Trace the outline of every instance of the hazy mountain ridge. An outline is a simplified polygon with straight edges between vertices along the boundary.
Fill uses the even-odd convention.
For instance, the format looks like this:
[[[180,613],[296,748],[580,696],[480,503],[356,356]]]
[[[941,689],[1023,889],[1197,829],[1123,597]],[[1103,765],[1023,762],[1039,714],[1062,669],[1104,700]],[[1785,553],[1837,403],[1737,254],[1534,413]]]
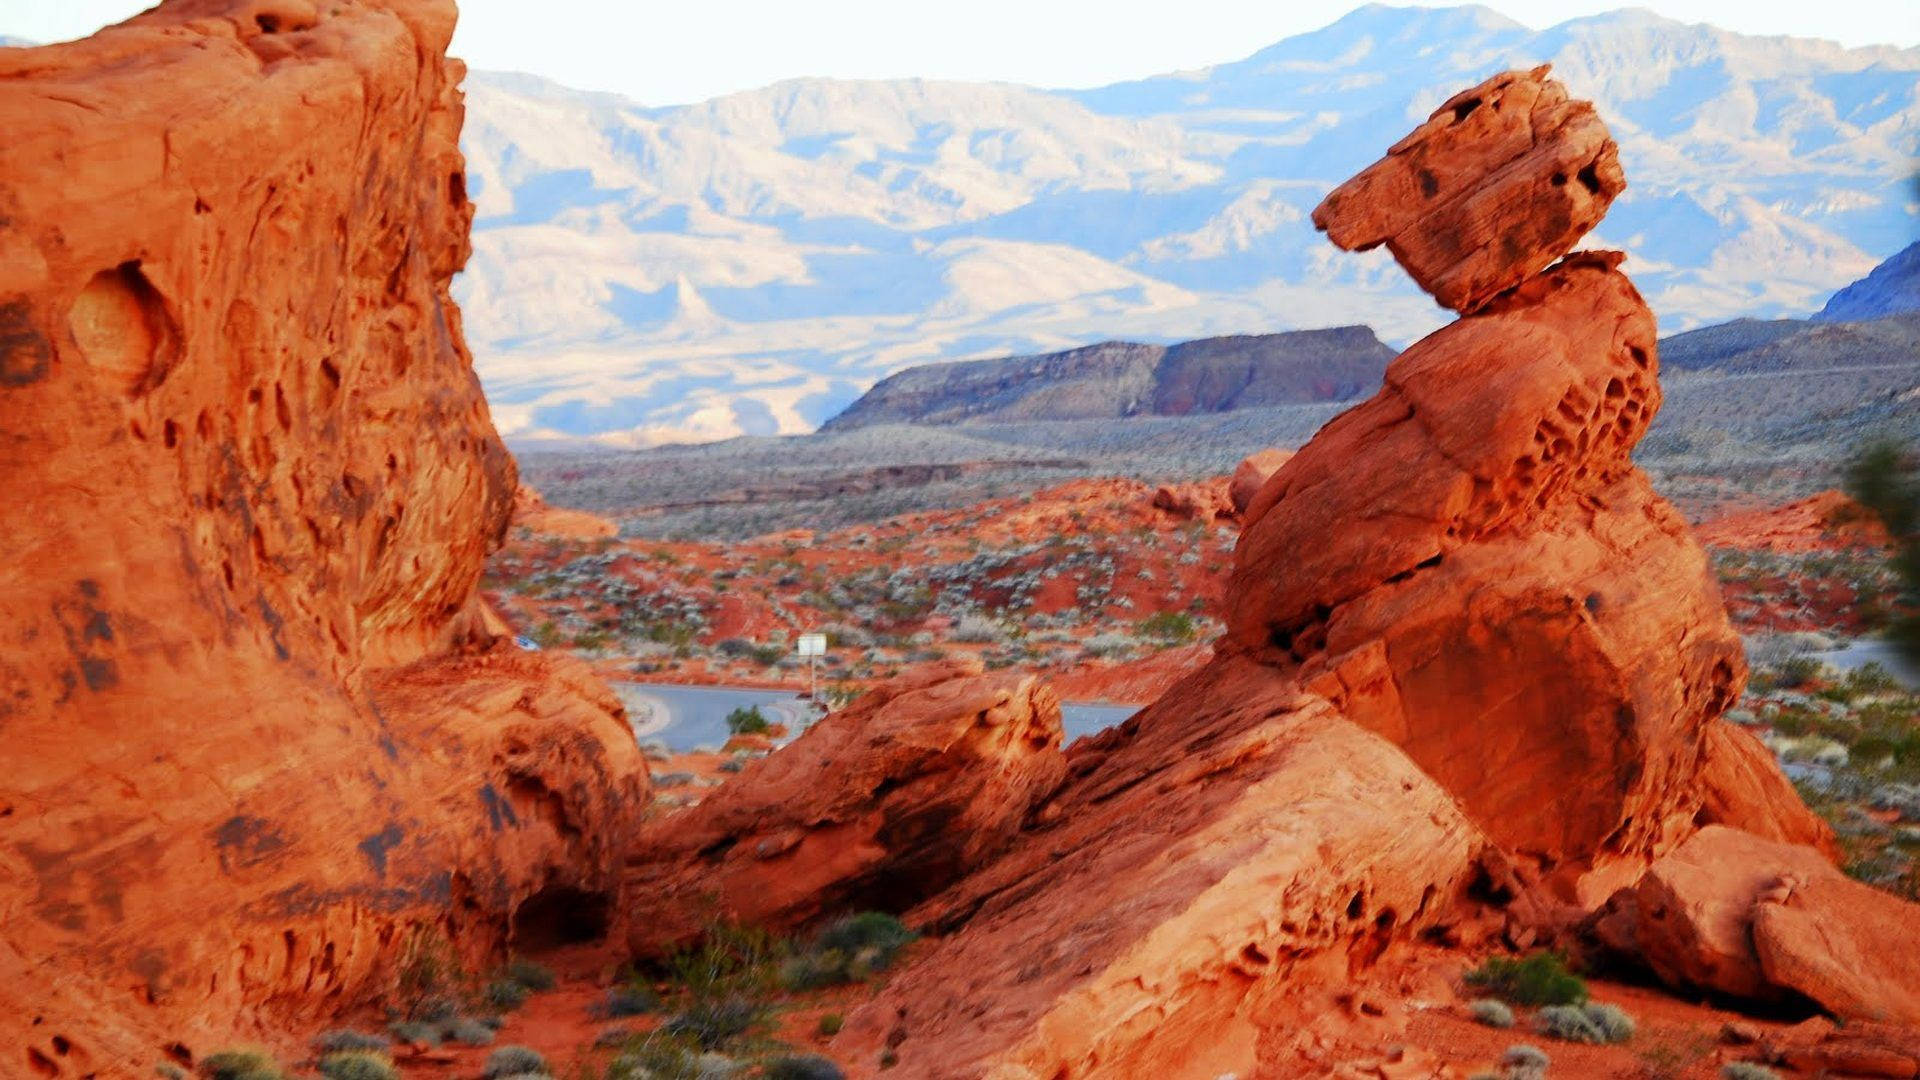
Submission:
[[[520,76],[473,75],[466,143],[478,212],[474,259],[458,290],[498,421],[509,434],[633,432],[643,441],[809,430],[894,369],[934,360],[1046,352],[1114,338],[1151,342],[1365,322],[1399,345],[1441,322],[1441,315],[1382,255],[1343,258],[1314,233],[1306,214],[1330,186],[1366,162],[1446,94],[1497,69],[1550,60],[1575,93],[1594,98],[1619,137],[1631,187],[1591,243],[1628,249],[1630,270],[1671,331],[1740,316],[1806,315],[1911,238],[1915,215],[1905,177],[1920,131],[1920,49],[1852,49],[1815,41],[1747,37],[1625,10],[1533,32],[1484,9],[1367,9],[1228,65],[1085,91],[1055,92],[1001,84],[797,80],[688,107],[653,109]]]
[[[1920,242],[1916,242],[1875,268],[1867,277],[1838,291],[1815,318],[1824,321],[1860,320],[1920,310]]]

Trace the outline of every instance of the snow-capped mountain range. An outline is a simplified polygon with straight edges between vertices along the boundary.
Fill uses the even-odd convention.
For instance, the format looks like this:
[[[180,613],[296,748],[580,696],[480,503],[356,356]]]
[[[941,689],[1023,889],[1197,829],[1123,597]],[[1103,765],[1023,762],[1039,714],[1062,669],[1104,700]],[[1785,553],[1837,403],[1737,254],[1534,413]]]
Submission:
[[[1402,345],[1444,320],[1384,254],[1342,255],[1314,233],[1307,214],[1330,187],[1367,164],[1450,93],[1502,69],[1549,62],[1574,93],[1595,100],[1620,142],[1630,187],[1589,244],[1628,250],[1628,268],[1671,331],[1742,316],[1805,316],[1920,234],[1910,175],[1920,143],[1920,50],[1746,36],[1627,9],[1534,32],[1485,8],[1366,8],[1234,63],[1078,92],[959,82],[795,80],[690,106],[655,108],[514,74],[473,73],[465,142],[477,211],[474,258],[455,288],[498,425],[510,436],[570,435],[642,443],[809,431],[890,371],[927,361],[1042,352],[1111,339],[1157,341],[1364,323]]]

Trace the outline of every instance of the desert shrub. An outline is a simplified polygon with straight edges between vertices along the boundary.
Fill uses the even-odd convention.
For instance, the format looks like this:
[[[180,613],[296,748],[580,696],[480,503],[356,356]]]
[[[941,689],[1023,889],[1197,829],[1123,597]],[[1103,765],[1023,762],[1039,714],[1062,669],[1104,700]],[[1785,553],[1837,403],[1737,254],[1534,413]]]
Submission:
[[[531,994],[528,988],[510,979],[497,979],[488,983],[481,993],[481,998],[486,1004],[496,1008],[509,1010],[517,1008],[523,1004]]]
[[[470,1046],[482,1046],[491,1044],[495,1038],[495,1029],[481,1020],[463,1017],[444,1023],[440,1029],[440,1034],[444,1040]]]
[[[1198,632],[1192,617],[1183,612],[1161,611],[1149,616],[1140,622],[1138,629],[1141,636],[1170,644],[1184,644],[1192,641]]]
[[[449,1018],[457,1012],[460,990],[468,978],[456,959],[450,942],[435,927],[416,927],[406,940],[396,972],[394,997],[404,1019],[432,1021]]]
[[[977,614],[964,614],[958,620],[950,637],[955,641],[965,643],[997,643],[1006,640],[1009,635],[1008,628],[997,620]]]
[[[778,981],[778,965],[791,953],[789,942],[763,929],[718,923],[708,929],[697,944],[676,950],[661,961],[661,972],[666,979],[700,1000],[757,996],[773,988]]]
[[[154,1069],[155,1075],[162,1080],[188,1080],[189,1076],[185,1069],[171,1062],[159,1062]]]
[[[1530,1006],[1577,1004],[1587,1000],[1588,992],[1583,980],[1568,970],[1565,959],[1557,952],[1539,951],[1518,959],[1490,956],[1481,966],[1465,974],[1467,984],[1511,1003]]]
[[[498,1047],[487,1058],[481,1073],[484,1080],[501,1080],[521,1074],[544,1074],[548,1068],[542,1055],[528,1047],[516,1045]]]
[[[820,1017],[816,1026],[816,1031],[818,1035],[829,1038],[838,1034],[844,1026],[844,1016],[839,1013],[827,1013]]]
[[[1633,1036],[1635,1025],[1631,1017],[1616,1006],[1594,1003],[1572,1005],[1551,1005],[1543,1007],[1535,1019],[1535,1027],[1539,1032],[1564,1041],[1595,1044],[1610,1044],[1624,1042]]]
[[[771,729],[771,725],[759,708],[755,707],[735,708],[728,715],[725,722],[729,732],[736,735],[747,734],[765,734]]]
[[[388,1031],[393,1038],[405,1043],[420,1044],[437,1047],[441,1040],[441,1022],[417,1021],[396,1021],[388,1025]]]
[[[1855,696],[1867,696],[1898,692],[1903,689],[1901,683],[1885,668],[1877,662],[1869,662],[1849,672],[1846,677],[1846,685]]]
[[[890,965],[900,949],[917,938],[917,934],[893,916],[878,912],[865,912],[836,919],[820,931],[804,950],[780,966],[780,982],[789,989],[804,990],[861,981]]]
[[[659,1007],[659,997],[648,987],[636,982],[610,988],[592,1010],[596,1016],[604,1018],[623,1018],[651,1013]]]
[[[1776,1072],[1759,1064],[1748,1062],[1733,1062],[1723,1066],[1720,1074],[1723,1080],[1781,1080]]]
[[[770,1018],[771,1008],[765,1003],[742,997],[733,997],[719,1000],[696,1001],[664,1023],[660,1030],[667,1035],[689,1038],[705,1051],[723,1049],[761,1030]]]
[[[401,1080],[401,1075],[390,1059],[383,1053],[365,1050],[355,1050],[329,1054],[321,1058],[316,1068],[328,1080]]]
[[[1478,999],[1469,1003],[1468,1011],[1474,1020],[1486,1026],[1503,1029],[1513,1027],[1515,1020],[1512,1009],[1505,1003],[1496,999]]]
[[[337,1029],[323,1032],[312,1039],[311,1046],[318,1054],[360,1050],[386,1050],[391,1044],[391,1040],[384,1036],[350,1029]]]
[[[776,1058],[766,1064],[763,1074],[765,1080],[844,1080],[844,1073],[831,1060],[815,1055],[802,1055]]]
[[[264,1051],[252,1049],[230,1049],[217,1052],[204,1059],[199,1067],[200,1073],[209,1080],[281,1080],[283,1073],[273,1058]]]
[[[556,977],[550,969],[534,961],[517,957],[510,960],[501,972],[501,976],[519,984],[532,992],[543,992],[552,989],[556,984]]]
[[[1546,1075],[1546,1071],[1550,1064],[1550,1058],[1543,1050],[1528,1044],[1515,1044],[1504,1051],[1500,1060],[1506,1080],[1539,1080]]]

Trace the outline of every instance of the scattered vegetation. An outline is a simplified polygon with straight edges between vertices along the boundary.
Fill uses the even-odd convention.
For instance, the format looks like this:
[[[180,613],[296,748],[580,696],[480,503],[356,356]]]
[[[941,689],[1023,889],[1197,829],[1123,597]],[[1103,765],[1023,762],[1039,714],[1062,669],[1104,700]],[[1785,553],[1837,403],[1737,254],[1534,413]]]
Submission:
[[[1506,1003],[1496,999],[1487,998],[1471,1001],[1468,1005],[1468,1012],[1475,1021],[1489,1027],[1501,1029],[1511,1028],[1515,1022],[1513,1011]]]
[[[1625,1012],[1613,1004],[1589,1003],[1573,1005],[1549,1005],[1541,1008],[1535,1019],[1535,1028],[1543,1034],[1565,1041],[1595,1044],[1617,1044],[1630,1040],[1635,1032],[1635,1021]]]
[[[899,951],[917,938],[917,934],[893,916],[877,912],[865,912],[838,919],[821,930],[804,950],[781,965],[780,982],[789,989],[806,990],[864,980],[889,966]]]
[[[1197,635],[1198,630],[1193,617],[1183,612],[1159,611],[1139,622],[1138,629],[1140,636],[1170,645],[1180,645],[1192,642]]]
[[[1488,958],[1481,966],[1466,974],[1465,981],[1470,986],[1513,1004],[1530,1006],[1583,1004],[1589,996],[1585,981],[1568,969],[1565,958],[1557,952],[1538,951],[1519,959],[1497,956]]]
[[[1507,1048],[1502,1055],[1501,1064],[1506,1080],[1537,1080],[1545,1076],[1551,1060],[1544,1051],[1529,1044],[1516,1044]]]
[[[322,1076],[330,1080],[401,1080],[401,1074],[388,1056],[382,1052],[367,1050],[355,1050],[328,1054],[319,1060],[317,1067]]]
[[[199,1066],[200,1074],[208,1080],[284,1080],[284,1073],[270,1054],[258,1049],[229,1049],[210,1054]]]
[[[530,1048],[517,1045],[507,1045],[494,1050],[487,1058],[480,1075],[486,1080],[497,1080],[529,1074],[539,1075],[546,1074],[547,1066],[544,1057]]]
[[[765,734],[771,730],[771,725],[759,708],[756,706],[733,709],[727,716],[725,722],[730,733],[735,735],[752,734]]]
[[[727,1049],[754,1036],[763,1034],[771,1027],[772,1009],[769,1003],[744,997],[728,997],[721,999],[696,1000],[667,1020],[660,1029],[664,1034],[689,1038],[703,1050],[711,1051]]]
[[[348,1029],[337,1029],[323,1032],[313,1038],[311,1044],[316,1053],[322,1054],[360,1050],[383,1051],[391,1045],[391,1040],[384,1036]]]

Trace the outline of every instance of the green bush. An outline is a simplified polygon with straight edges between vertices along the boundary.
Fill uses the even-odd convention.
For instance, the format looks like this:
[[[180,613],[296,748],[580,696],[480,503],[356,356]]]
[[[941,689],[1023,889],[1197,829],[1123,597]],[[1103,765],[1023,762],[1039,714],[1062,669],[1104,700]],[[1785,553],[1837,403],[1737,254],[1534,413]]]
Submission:
[[[284,1075],[272,1056],[263,1051],[251,1049],[230,1049],[217,1052],[204,1059],[198,1069],[208,1080],[279,1080]]]
[[[1468,1011],[1474,1020],[1486,1026],[1502,1029],[1511,1028],[1516,1021],[1511,1008],[1504,1002],[1494,999],[1478,999],[1469,1003]]]
[[[357,1050],[329,1054],[321,1058],[317,1066],[320,1073],[329,1080],[401,1080],[401,1074],[386,1054],[373,1051]]]
[[[441,1022],[417,1021],[397,1021],[389,1024],[388,1029],[393,1038],[402,1042],[437,1047],[441,1041]]]
[[[763,1074],[765,1080],[844,1080],[845,1074],[831,1061],[816,1054],[776,1058],[766,1064]]]
[[[1183,644],[1191,642],[1197,636],[1197,629],[1193,619],[1189,615],[1180,612],[1162,611],[1149,616],[1140,622],[1138,629],[1140,636],[1172,644]]]
[[[528,1047],[516,1045],[507,1045],[494,1050],[487,1058],[480,1075],[486,1080],[500,1080],[522,1074],[544,1074],[548,1068],[542,1055]]]
[[[1628,1041],[1634,1033],[1635,1025],[1631,1017],[1616,1006],[1594,1003],[1572,1005],[1551,1005],[1543,1007],[1535,1019],[1535,1027],[1539,1032],[1564,1041],[1594,1044],[1613,1044]]]
[[[665,1035],[686,1037],[694,1041],[704,1051],[721,1050],[763,1029],[770,1018],[771,1010],[767,1004],[745,998],[735,997],[719,1000],[695,1001],[684,1010],[667,1020],[660,1029]]]
[[[659,1009],[659,998],[650,988],[638,983],[631,983],[609,989],[594,1009],[595,1015],[604,1018],[623,1018],[651,1013]]]
[[[440,1029],[440,1034],[443,1040],[469,1046],[479,1046],[490,1045],[495,1039],[495,1029],[480,1020],[469,1018],[458,1018],[444,1023]]]
[[[816,1026],[817,1035],[830,1038],[838,1034],[844,1026],[844,1016],[839,1013],[827,1013],[820,1017]]]
[[[1501,1062],[1505,1076],[1510,1080],[1538,1080],[1545,1076],[1551,1060],[1543,1050],[1528,1044],[1515,1044],[1504,1051]]]
[[[516,957],[510,960],[501,973],[501,977],[517,983],[530,991],[541,992],[553,989],[557,980],[551,969],[531,960]]]
[[[756,706],[733,709],[728,715],[725,722],[728,729],[733,735],[752,734],[765,734],[771,730],[771,725],[759,708]]]
[[[824,927],[802,952],[781,966],[780,982],[789,989],[806,990],[861,981],[890,965],[899,951],[917,938],[917,934],[893,916],[877,912],[865,912],[838,919]]]
[[[763,929],[726,924],[717,924],[709,928],[697,944],[674,951],[661,963],[661,972],[666,980],[684,989],[696,998],[711,999],[760,995],[776,986],[778,965],[792,951],[787,941]]]
[[[310,1045],[318,1054],[360,1050],[385,1051],[391,1044],[391,1040],[384,1036],[347,1029],[337,1029],[323,1032],[313,1038]]]
[[[1519,959],[1504,957],[1490,957],[1478,968],[1465,975],[1467,984],[1511,1003],[1528,1006],[1579,1004],[1587,1001],[1588,991],[1583,980],[1567,969],[1565,958],[1552,951],[1539,951]]]
[[[481,993],[482,1000],[487,1004],[496,1008],[510,1010],[520,1007],[531,995],[530,989],[511,979],[496,979],[488,984]]]

